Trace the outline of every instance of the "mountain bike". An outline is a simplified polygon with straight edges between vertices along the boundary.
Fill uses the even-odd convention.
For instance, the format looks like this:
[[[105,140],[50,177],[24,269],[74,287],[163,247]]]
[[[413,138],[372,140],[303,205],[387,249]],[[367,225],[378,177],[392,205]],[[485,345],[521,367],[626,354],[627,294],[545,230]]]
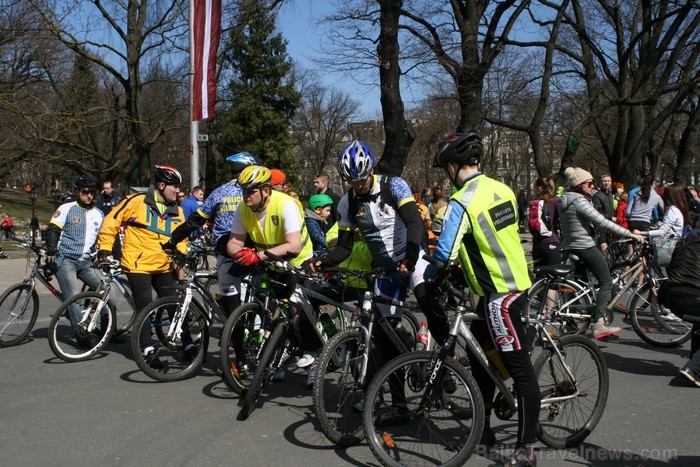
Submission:
[[[134,323],[131,338],[131,350],[137,366],[148,376],[156,381],[167,382],[184,380],[194,375],[201,367],[208,350],[210,330],[215,321],[223,323],[228,319],[210,289],[212,283],[217,280],[215,272],[207,271],[202,273],[196,270],[201,255],[207,251],[194,246],[185,256],[176,250],[169,254],[174,264],[185,271],[186,279],[175,286],[179,293],[175,296],[163,297],[155,300],[139,312]],[[198,298],[202,299],[203,303],[199,302]]]
[[[87,360],[100,351],[111,338],[113,334],[120,334],[126,331],[136,319],[136,309],[130,285],[120,277],[123,267],[118,260],[113,260],[97,265],[97,269],[101,274],[102,283],[97,290],[79,293],[63,302],[55,312],[49,324],[49,340],[50,346],[55,355],[65,361],[72,362]],[[74,316],[73,321],[69,318],[72,312]]]
[[[500,419],[507,420],[517,413],[514,387],[510,386],[476,340],[468,326],[473,319],[484,319],[466,309],[460,302],[446,342],[440,350],[432,352],[413,352],[396,357],[380,370],[367,389],[363,418],[366,439],[375,457],[384,465],[462,465],[469,459],[481,437],[485,421],[484,401],[475,380],[466,367],[450,356],[456,348],[458,338],[462,338],[495,383],[498,393],[493,403],[494,414]],[[537,375],[542,398],[539,420],[538,438],[546,445],[557,448],[568,448],[582,443],[599,422],[606,404],[609,386],[609,375],[603,354],[591,339],[576,335],[568,335],[553,339],[539,320],[526,317],[527,329],[533,341],[541,351],[533,366]]]
[[[379,369],[378,359],[372,344],[377,323],[399,352],[404,353],[414,350],[419,324],[413,312],[419,310],[417,303],[374,296],[370,290],[374,290],[374,281],[386,275],[387,271],[382,268],[369,272],[345,270],[339,270],[338,275],[362,279],[367,285],[367,290],[363,295],[360,314],[354,313],[348,329],[334,336],[324,348],[318,359],[316,379],[313,390],[314,411],[325,436],[336,445],[349,446],[359,443],[364,438],[361,410],[368,382]],[[376,304],[393,305],[402,310],[402,321],[395,328],[376,306]]]
[[[45,250],[39,247],[15,238],[18,247],[27,250],[27,269],[31,270],[22,282],[11,286],[0,296],[0,347],[6,347],[16,345],[23,341],[30,332],[35,324],[38,315],[40,302],[36,287],[37,281],[45,286],[59,301],[63,302],[63,297],[60,291],[50,283],[56,270],[55,263],[45,264]]]
[[[326,346],[330,336],[339,330],[333,323],[340,322],[344,327],[344,320],[338,319],[330,323],[323,323],[323,314],[319,314],[311,303],[311,299],[315,298],[322,302],[329,302],[328,298],[309,287],[317,279],[299,267],[295,267],[277,257],[265,253],[273,260],[275,269],[292,273],[298,279],[291,301],[294,306],[284,307],[279,317],[271,322],[269,329],[270,334],[264,346],[255,371],[242,403],[239,415],[239,419],[247,419],[258,404],[260,397],[276,372],[286,367],[293,357],[298,346],[298,339],[293,327],[293,312],[304,313],[309,322],[314,324],[313,329],[321,342]],[[360,312],[359,308],[349,303],[343,303],[340,309],[356,314]],[[337,306],[342,304],[336,301]],[[316,369],[320,368],[317,363]]]
[[[224,325],[220,343],[220,359],[223,378],[228,387],[238,394],[244,396],[256,371],[265,343],[270,334],[270,324],[280,318],[280,311],[289,307],[287,300],[276,300],[274,292],[275,281],[268,273],[268,264],[264,262],[258,264],[242,282],[242,287],[249,298],[233,311]],[[316,291],[305,288],[303,296],[318,299],[325,302],[322,318],[322,325],[330,328],[323,331],[329,334],[345,329],[347,325],[344,310],[346,306],[342,301],[332,300]],[[316,285],[325,286],[327,281],[319,279]]]

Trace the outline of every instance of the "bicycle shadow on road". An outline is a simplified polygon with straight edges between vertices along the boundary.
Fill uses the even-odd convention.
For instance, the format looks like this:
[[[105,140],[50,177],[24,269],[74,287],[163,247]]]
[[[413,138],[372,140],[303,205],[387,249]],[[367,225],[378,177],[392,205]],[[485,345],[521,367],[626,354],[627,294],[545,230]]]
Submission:
[[[559,461],[562,465],[572,463],[579,464],[583,461],[597,467],[619,467],[623,466],[638,467],[666,467],[670,465],[681,467],[692,467],[700,465],[700,456],[678,456],[676,449],[653,448],[637,453],[627,449],[608,449],[594,444],[584,443],[578,446],[569,449],[555,450],[542,450],[537,453],[540,460],[552,460]]]
[[[667,360],[655,360],[640,358],[629,358],[617,354],[603,351],[607,363],[608,369],[632,374],[656,376],[666,376],[671,377],[678,373],[679,368],[678,365]]]

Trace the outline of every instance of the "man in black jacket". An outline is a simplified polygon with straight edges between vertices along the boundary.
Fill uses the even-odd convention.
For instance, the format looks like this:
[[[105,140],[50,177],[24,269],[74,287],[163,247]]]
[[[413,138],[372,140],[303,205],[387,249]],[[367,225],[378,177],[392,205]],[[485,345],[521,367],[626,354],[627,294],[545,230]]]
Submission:
[[[612,181],[610,175],[605,174],[600,179],[600,189],[594,193],[592,197],[592,202],[596,210],[605,216],[605,218],[614,222],[617,221],[613,214],[614,214],[614,196],[612,190]],[[597,237],[597,243],[601,251],[605,252],[608,246],[609,241],[607,232],[598,232]]]
[[[700,388],[700,287],[700,267],[700,229],[694,229],[683,241],[676,246],[670,264],[667,269],[668,278],[663,284],[659,294],[659,300],[676,315],[689,320],[693,319],[690,355],[690,359],[679,372]]]

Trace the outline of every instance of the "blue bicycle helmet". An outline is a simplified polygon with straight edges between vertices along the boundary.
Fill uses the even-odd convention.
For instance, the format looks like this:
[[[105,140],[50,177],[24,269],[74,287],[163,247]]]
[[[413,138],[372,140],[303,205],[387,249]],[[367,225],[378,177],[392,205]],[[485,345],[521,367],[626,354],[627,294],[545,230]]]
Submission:
[[[262,165],[260,159],[255,155],[249,152],[241,152],[229,156],[226,160],[233,173],[239,173],[248,166],[254,165],[258,166]]]
[[[375,162],[375,158],[373,152],[367,144],[359,140],[356,140],[351,143],[341,152],[338,162],[338,168],[340,176],[346,181],[351,182],[365,179],[370,176]]]

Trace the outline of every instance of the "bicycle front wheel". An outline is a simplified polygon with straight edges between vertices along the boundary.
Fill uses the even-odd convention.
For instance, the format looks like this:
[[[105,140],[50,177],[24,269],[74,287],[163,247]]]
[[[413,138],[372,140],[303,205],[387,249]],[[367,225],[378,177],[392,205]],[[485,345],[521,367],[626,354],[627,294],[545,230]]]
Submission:
[[[435,354],[424,352],[412,352],[396,357],[380,369],[367,390],[363,418],[366,439],[375,457],[385,466],[426,465],[439,465],[452,466],[463,465],[472,454],[482,434],[485,418],[483,400],[475,380],[463,366],[451,359],[444,361],[440,370],[445,372],[427,394],[427,382],[435,369]],[[424,399],[427,405],[420,406]]]
[[[195,375],[203,362],[208,348],[209,330],[206,314],[193,300],[187,308],[183,308],[180,297],[173,296],[158,299],[150,304],[139,313],[134,324],[131,340],[132,354],[139,368],[152,379],[163,382],[181,381]]]
[[[561,338],[555,342],[563,358],[563,362],[552,348],[545,348],[533,366],[537,375],[542,399],[539,421],[540,423],[538,435],[539,439],[548,446],[556,448],[567,448],[576,446],[585,440],[598,423],[602,415],[607,401],[609,386],[609,374],[603,355],[595,343],[583,336],[569,335]]]
[[[21,283],[9,287],[0,297],[0,347],[7,347],[15,345],[23,341],[31,331],[37,319],[39,308],[39,299],[37,293],[29,284]]]
[[[92,291],[78,294],[63,302],[55,312],[49,325],[49,343],[54,354],[61,359],[68,362],[74,362],[87,360],[100,351],[109,340],[112,334],[114,324],[113,313],[107,301],[102,299],[102,294]]]
[[[335,444],[342,446],[350,446],[359,443],[364,437],[362,410],[367,381],[377,370],[376,360],[373,353],[366,349],[364,343],[364,333],[359,329],[349,329],[332,337],[318,358],[316,379],[313,389],[314,409],[322,430],[326,437]],[[359,381],[365,355],[367,355],[367,374],[364,385]]]
[[[245,395],[239,415],[239,419],[243,420],[247,419],[257,406],[259,398],[269,382],[282,363],[282,359],[286,345],[287,334],[290,323],[285,320],[281,320],[273,329],[265,345],[257,368]]]
[[[652,291],[650,284],[644,284],[634,295],[630,302],[630,315],[633,329],[642,340],[656,347],[668,348],[680,346],[689,340],[692,334],[692,326],[675,315],[667,308],[659,304],[656,291]]]
[[[266,338],[266,332],[269,321],[267,312],[258,301],[240,305],[232,312],[223,328],[220,345],[220,359],[223,378],[227,386],[239,395],[244,395],[257,368],[258,364]]]

